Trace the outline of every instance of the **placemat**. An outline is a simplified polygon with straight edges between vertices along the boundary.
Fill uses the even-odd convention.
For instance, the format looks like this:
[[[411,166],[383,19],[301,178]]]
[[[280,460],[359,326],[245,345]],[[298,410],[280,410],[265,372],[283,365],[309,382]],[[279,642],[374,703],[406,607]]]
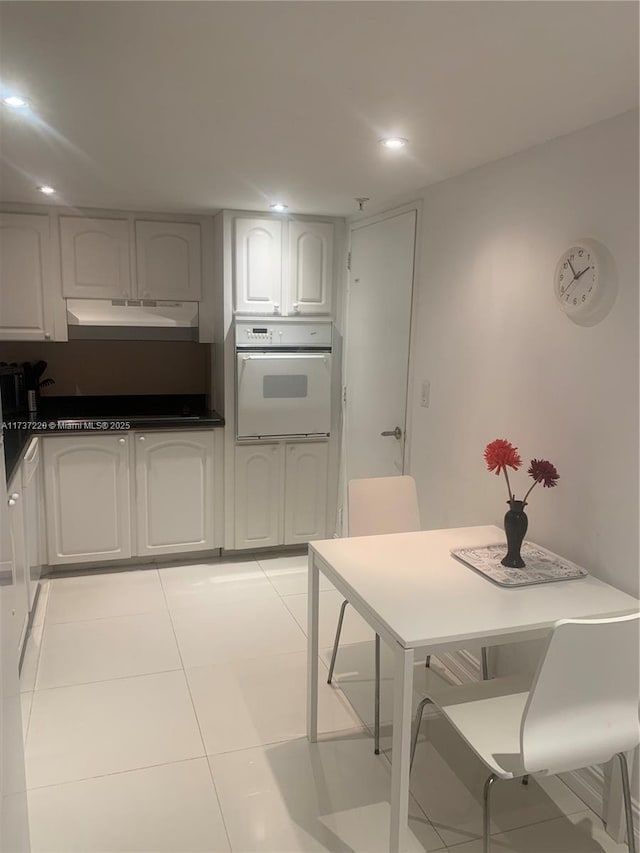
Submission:
[[[587,576],[588,571],[534,543],[525,541],[521,549],[521,555],[526,565],[521,569],[509,568],[502,565],[501,561],[505,555],[507,548],[505,542],[491,544],[486,546],[464,548],[452,550],[451,554],[476,571],[482,574],[500,586],[513,587],[576,579]]]

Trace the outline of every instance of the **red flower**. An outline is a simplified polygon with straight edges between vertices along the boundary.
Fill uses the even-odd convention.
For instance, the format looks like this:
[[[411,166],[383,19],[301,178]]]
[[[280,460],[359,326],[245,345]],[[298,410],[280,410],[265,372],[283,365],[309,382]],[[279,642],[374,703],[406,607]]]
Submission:
[[[559,475],[554,465],[550,462],[546,460],[540,460],[532,459],[527,473],[533,478],[536,483],[543,483],[543,487],[552,487],[556,486]]]
[[[499,475],[500,471],[504,470],[506,475],[506,466],[510,467],[516,470],[521,466],[522,460],[515,447],[509,442],[503,439],[497,439],[488,444],[484,452],[484,457],[489,471],[495,471],[496,475]]]

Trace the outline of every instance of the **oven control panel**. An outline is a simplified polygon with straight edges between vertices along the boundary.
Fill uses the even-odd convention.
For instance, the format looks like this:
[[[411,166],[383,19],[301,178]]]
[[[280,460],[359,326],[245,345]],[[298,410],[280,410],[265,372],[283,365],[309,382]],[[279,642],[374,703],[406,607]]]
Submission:
[[[245,340],[250,342],[267,341],[271,341],[273,337],[273,330],[264,326],[253,326],[245,328]]]
[[[332,342],[332,322],[328,320],[318,320],[308,321],[294,320],[288,321],[284,320],[267,322],[251,320],[237,320],[235,326],[236,333],[235,337],[237,349],[250,348],[255,349],[290,348],[297,347],[307,349],[316,349],[330,350]]]

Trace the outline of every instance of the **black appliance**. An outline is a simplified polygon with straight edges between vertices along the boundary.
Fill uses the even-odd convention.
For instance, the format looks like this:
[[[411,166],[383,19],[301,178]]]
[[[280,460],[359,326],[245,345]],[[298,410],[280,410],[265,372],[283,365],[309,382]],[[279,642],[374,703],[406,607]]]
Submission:
[[[26,381],[24,366],[0,362],[0,395],[3,419],[7,421],[24,418],[28,410]]]

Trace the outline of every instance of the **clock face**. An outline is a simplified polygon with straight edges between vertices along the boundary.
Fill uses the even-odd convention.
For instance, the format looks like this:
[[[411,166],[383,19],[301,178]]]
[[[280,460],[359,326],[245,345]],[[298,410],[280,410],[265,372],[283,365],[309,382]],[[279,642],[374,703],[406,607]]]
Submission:
[[[601,293],[601,263],[594,247],[585,241],[576,243],[564,252],[560,259],[556,268],[554,285],[556,298],[562,310],[570,316],[586,315],[594,309],[600,301]]]

